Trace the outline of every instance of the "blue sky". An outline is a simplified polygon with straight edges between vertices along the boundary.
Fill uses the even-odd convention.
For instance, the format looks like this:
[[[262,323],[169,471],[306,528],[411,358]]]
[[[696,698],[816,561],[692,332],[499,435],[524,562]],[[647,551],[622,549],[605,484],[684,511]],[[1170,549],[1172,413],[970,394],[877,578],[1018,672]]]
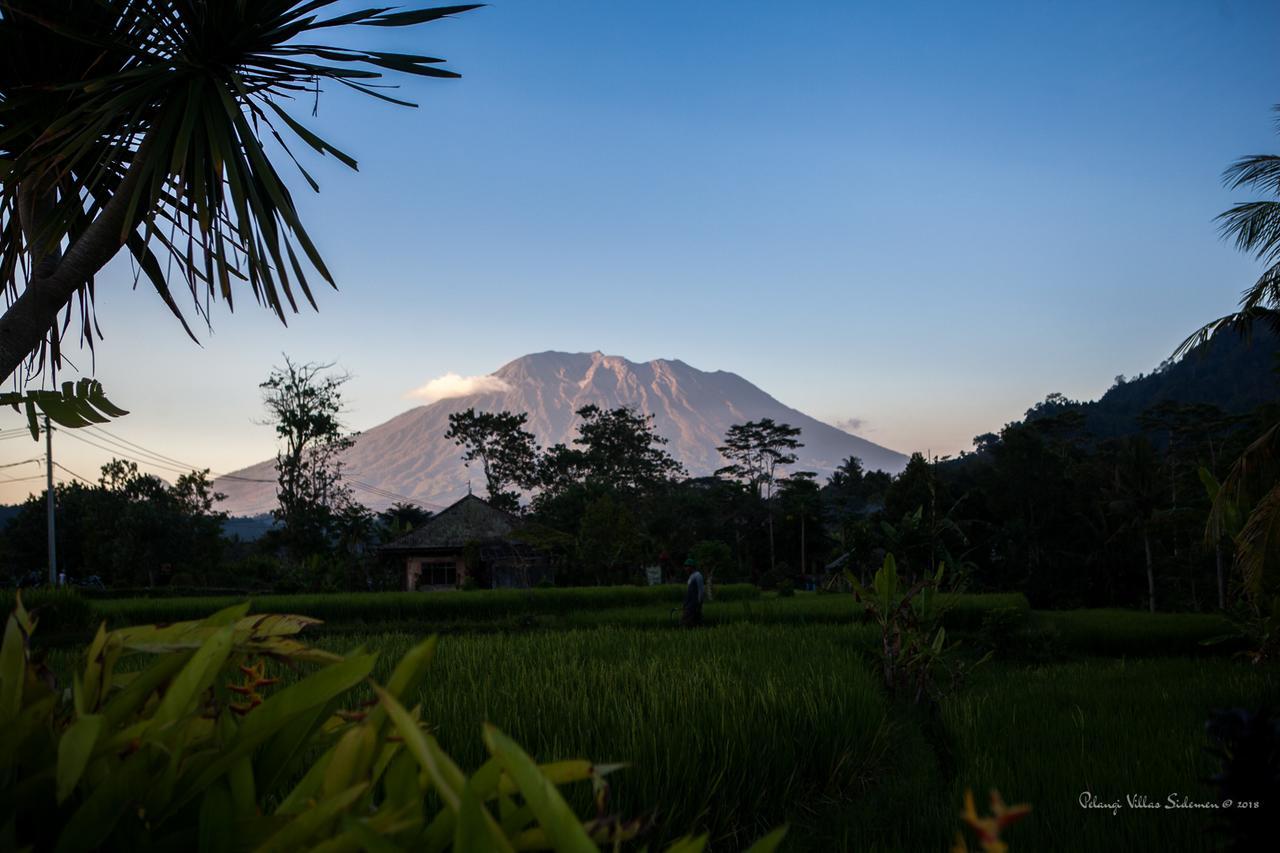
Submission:
[[[313,127],[361,161],[358,175],[330,161],[308,162],[323,185],[318,197],[296,181],[309,226],[341,285],[285,328],[243,296],[234,315],[218,307],[202,348],[191,344],[149,291],[131,291],[128,268],[117,264],[98,283],[101,343],[95,373],[130,414],[113,431],[177,459],[226,471],[273,455],[273,435],[262,424],[257,384],[281,358],[335,361],[355,375],[348,388],[351,427],[368,428],[412,405],[405,392],[445,373],[484,374],[529,351],[598,349],[638,360],[667,357],[740,374],[790,405],[831,422],[858,418],[863,436],[896,449],[956,453],[1051,392],[1095,398],[1119,375],[1151,370],[1197,325],[1228,310],[1260,268],[1218,239],[1212,216],[1243,197],[1220,186],[1220,171],[1240,154],[1280,150],[1269,108],[1280,99],[1280,5],[1266,2],[928,3],[509,0],[408,34],[368,29],[358,40],[443,55],[463,80],[409,80],[403,89],[422,109],[406,111],[338,90],[323,93]],[[90,478],[108,454],[59,436],[63,464]],[[36,454],[23,441],[0,442],[0,465]],[[14,500],[40,482],[0,483],[0,500]],[[13,478],[38,473],[34,465],[0,470]]]

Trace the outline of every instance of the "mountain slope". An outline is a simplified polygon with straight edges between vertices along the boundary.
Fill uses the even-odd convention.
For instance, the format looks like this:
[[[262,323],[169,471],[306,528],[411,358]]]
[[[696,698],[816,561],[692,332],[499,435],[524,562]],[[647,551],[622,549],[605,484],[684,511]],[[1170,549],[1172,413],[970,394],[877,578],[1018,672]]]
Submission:
[[[1097,400],[1086,402],[1066,401],[1049,406],[1041,405],[1027,412],[1028,419],[1054,414],[1063,409],[1078,409],[1084,416],[1088,431],[1102,439],[1140,432],[1139,416],[1152,407],[1167,402],[1183,404],[1210,404],[1229,414],[1245,414],[1264,404],[1280,400],[1280,376],[1276,354],[1280,349],[1280,334],[1260,323],[1248,338],[1230,330],[1216,334],[1209,343],[1198,346],[1176,361],[1168,361],[1148,374],[1117,382]]]
[[[898,472],[906,464],[905,456],[821,422],[783,404],[739,376],[723,371],[703,372],[675,359],[638,363],[600,353],[543,352],[516,359],[492,374],[494,390],[441,400],[409,410],[361,434],[354,447],[344,454],[347,477],[361,503],[380,509],[393,502],[384,492],[396,493],[428,507],[447,504],[467,493],[468,481],[483,492],[482,474],[461,464],[459,447],[444,438],[450,413],[467,410],[527,412],[529,428],[543,447],[572,441],[577,426],[576,410],[592,402],[604,408],[627,406],[654,416],[655,430],[670,441],[666,448],[694,475],[706,475],[725,464],[716,449],[730,425],[767,417],[802,428],[798,470],[814,470],[825,476],[849,456],[858,456],[867,468]],[[275,504],[274,463],[269,460],[232,473],[245,480],[219,478],[215,488],[228,496],[221,507],[239,515],[267,511]]]

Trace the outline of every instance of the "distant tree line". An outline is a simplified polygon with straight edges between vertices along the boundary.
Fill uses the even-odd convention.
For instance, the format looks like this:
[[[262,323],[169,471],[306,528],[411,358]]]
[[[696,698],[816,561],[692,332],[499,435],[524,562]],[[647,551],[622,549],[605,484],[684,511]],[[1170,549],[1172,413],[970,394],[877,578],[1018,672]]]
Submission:
[[[172,484],[140,471],[134,462],[117,458],[103,466],[97,484],[75,481],[54,487],[58,567],[71,582],[82,587],[272,589],[282,591],[392,588],[400,576],[393,566],[378,558],[376,546],[404,534],[430,517],[430,511],[402,501],[377,514],[354,500],[350,489],[343,483],[340,455],[356,438],[342,427],[342,387],[349,377],[332,373],[328,364],[296,364],[287,358],[261,385],[268,424],[275,430],[281,446],[277,458],[277,504],[274,527],[258,540],[247,542],[225,534],[226,513],[214,509],[222,496],[214,492],[208,469],[181,475]],[[46,506],[44,493],[24,501],[0,534],[0,585],[44,584],[47,576]]]
[[[572,441],[540,449],[522,413],[462,411],[451,416],[448,432],[466,464],[480,468],[488,501],[525,517],[525,536],[555,557],[559,582],[567,584],[635,583],[654,565],[673,579],[690,556],[717,579],[753,581],[764,586],[834,584],[845,568],[864,574],[892,552],[908,579],[934,573],[939,562],[971,589],[1020,590],[1040,607],[1119,606],[1204,610],[1221,607],[1233,596],[1232,541],[1205,537],[1213,488],[1263,426],[1276,420],[1276,406],[1262,406],[1247,414],[1229,414],[1211,404],[1160,402],[1140,412],[1127,435],[1097,435],[1089,424],[1116,422],[1056,393],[1028,411],[1023,420],[976,438],[973,451],[948,460],[914,455],[898,476],[864,469],[858,458],[847,459],[823,481],[815,472],[793,469],[804,440],[799,428],[765,418],[731,426],[719,450],[727,463],[712,475],[691,477],[672,456],[650,417],[625,408],[582,407]],[[277,527],[253,543],[226,538],[208,472],[191,472],[170,485],[119,459],[103,467],[99,484],[61,484],[56,490],[60,562],[78,581],[93,576],[114,587],[171,586],[334,590],[397,588],[399,568],[378,556],[378,547],[429,519],[429,511],[404,502],[374,514],[343,485],[340,454],[354,439],[341,425],[343,382],[323,365],[286,362],[262,384],[269,423],[279,436]],[[0,536],[0,568],[12,583],[41,570],[46,562],[44,497],[32,496]]]
[[[1277,407],[1265,404],[1246,414],[1230,414],[1211,404],[1162,401],[1140,412],[1127,435],[1098,435],[1089,428],[1088,406],[1055,393],[999,432],[975,437],[975,449],[956,458],[913,456],[898,476],[864,469],[859,459],[849,457],[822,483],[814,472],[788,470],[804,438],[796,428],[766,420],[732,426],[720,450],[730,464],[707,477],[686,477],[666,452],[649,419],[623,409],[584,408],[573,447],[558,445],[539,453],[521,414],[461,412],[451,419],[451,433],[469,459],[501,456],[526,460],[514,474],[487,478],[507,508],[518,509],[521,492],[530,498],[524,511],[559,553],[568,583],[634,582],[645,565],[663,565],[672,573],[689,555],[710,554],[721,576],[772,586],[784,582],[820,585],[834,581],[844,567],[865,573],[892,552],[909,579],[932,574],[943,561],[968,589],[1022,591],[1041,607],[1112,606],[1206,610],[1224,607],[1235,594],[1230,537],[1206,534],[1214,483],[1220,480],[1263,425],[1275,420]]]

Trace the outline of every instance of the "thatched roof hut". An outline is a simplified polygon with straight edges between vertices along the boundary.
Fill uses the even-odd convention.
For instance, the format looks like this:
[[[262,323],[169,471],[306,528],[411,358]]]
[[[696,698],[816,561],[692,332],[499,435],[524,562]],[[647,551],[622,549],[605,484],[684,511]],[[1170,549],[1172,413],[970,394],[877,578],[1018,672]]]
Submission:
[[[405,586],[407,590],[424,589],[440,590],[462,586],[470,578],[475,585],[492,588],[528,586],[550,576],[550,562],[546,555],[517,537],[523,522],[519,517],[500,509],[473,495],[467,495],[405,535],[383,546],[379,552],[402,560],[405,568]]]
[[[494,507],[480,498],[470,494],[433,516],[415,529],[381,548],[385,552],[431,549],[462,549],[468,544],[507,539],[520,525],[520,519],[515,515]]]

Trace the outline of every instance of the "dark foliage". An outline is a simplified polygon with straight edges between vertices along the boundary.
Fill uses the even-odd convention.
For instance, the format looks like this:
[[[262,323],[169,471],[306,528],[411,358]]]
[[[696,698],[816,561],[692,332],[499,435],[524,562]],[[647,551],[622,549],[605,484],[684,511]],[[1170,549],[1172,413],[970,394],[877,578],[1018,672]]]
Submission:
[[[1220,771],[1209,780],[1217,787],[1223,809],[1216,827],[1225,850],[1242,852],[1266,849],[1273,844],[1275,835],[1270,805],[1280,801],[1280,720],[1266,710],[1251,712],[1242,708],[1216,712],[1205,725],[1210,741],[1209,752],[1220,761]]]

